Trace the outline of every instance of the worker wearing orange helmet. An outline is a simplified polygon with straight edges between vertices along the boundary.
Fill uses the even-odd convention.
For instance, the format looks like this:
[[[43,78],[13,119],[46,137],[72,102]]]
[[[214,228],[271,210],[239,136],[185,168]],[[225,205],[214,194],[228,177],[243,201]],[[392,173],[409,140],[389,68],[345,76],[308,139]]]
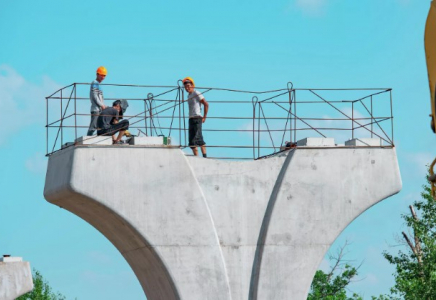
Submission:
[[[103,92],[99,84],[106,78],[107,72],[106,67],[100,66],[96,72],[96,79],[91,84],[90,90],[91,112],[91,119],[90,124],[87,135],[92,136],[97,129],[97,120],[99,115],[102,110],[106,108],[106,106],[104,103]]]
[[[197,147],[201,147],[201,151],[203,155],[203,157],[207,158],[206,148],[206,144],[203,139],[202,130],[202,125],[206,120],[207,115],[209,107],[208,103],[204,97],[199,91],[195,90],[195,85],[194,81],[191,77],[187,77],[182,80],[184,85],[185,89],[188,93],[189,119],[189,145],[192,150],[194,155],[197,156],[198,152]],[[204,108],[204,115],[201,114],[201,109],[202,105]]]

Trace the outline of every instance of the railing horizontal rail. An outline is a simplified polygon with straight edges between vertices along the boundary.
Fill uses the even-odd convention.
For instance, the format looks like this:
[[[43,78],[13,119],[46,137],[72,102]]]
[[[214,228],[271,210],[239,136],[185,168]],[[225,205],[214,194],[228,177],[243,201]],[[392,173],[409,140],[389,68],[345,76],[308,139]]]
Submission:
[[[263,91],[240,90],[227,88],[195,87],[199,92],[205,95],[210,106],[209,113],[203,126],[203,132],[211,150],[208,157],[219,159],[255,159],[266,158],[281,152],[285,144],[294,144],[299,140],[306,137],[333,137],[337,143],[354,138],[377,138],[387,146],[394,146],[393,133],[392,88],[294,88],[291,82],[286,88]],[[163,136],[170,136],[172,142],[177,144],[176,148],[186,149],[189,153],[188,137],[189,133],[188,127],[189,111],[188,96],[180,80],[176,85],[101,84],[105,92],[105,103],[109,105],[115,100],[123,99],[129,102],[128,112],[122,117],[130,122],[129,128],[140,135]],[[47,112],[46,124],[47,146],[47,156],[65,147],[64,140],[74,143],[78,137],[86,134],[91,114],[89,112],[89,83],[74,83],[56,91],[46,98]],[[228,145],[235,141],[238,145]]]

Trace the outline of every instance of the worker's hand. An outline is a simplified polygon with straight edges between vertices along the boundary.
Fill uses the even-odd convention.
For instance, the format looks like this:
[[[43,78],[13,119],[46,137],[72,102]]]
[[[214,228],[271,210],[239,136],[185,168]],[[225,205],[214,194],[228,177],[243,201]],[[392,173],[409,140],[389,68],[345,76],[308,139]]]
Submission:
[[[206,119],[206,117],[203,117],[202,119],[202,123],[205,123]]]
[[[102,105],[102,106],[102,110],[106,108],[108,107],[104,105]]]

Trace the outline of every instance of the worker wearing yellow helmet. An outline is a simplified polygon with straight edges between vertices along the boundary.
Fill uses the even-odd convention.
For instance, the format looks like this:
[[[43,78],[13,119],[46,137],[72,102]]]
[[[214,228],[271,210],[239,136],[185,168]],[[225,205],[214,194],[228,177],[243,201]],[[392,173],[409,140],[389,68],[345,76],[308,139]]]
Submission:
[[[199,91],[195,90],[195,85],[194,81],[191,77],[187,77],[182,80],[184,85],[185,89],[188,93],[189,119],[189,146],[192,150],[194,155],[197,156],[198,152],[197,147],[200,147],[203,157],[207,158],[206,148],[206,144],[203,139],[202,130],[202,125],[205,121],[208,113],[209,105],[205,98]],[[204,115],[201,114],[201,109],[203,105],[204,109]]]
[[[97,120],[99,115],[102,110],[106,108],[106,106],[104,103],[103,92],[99,84],[106,78],[107,72],[106,67],[100,66],[96,72],[96,79],[91,83],[90,92],[91,109],[90,113],[91,115],[91,119],[87,135],[92,136],[97,129]]]

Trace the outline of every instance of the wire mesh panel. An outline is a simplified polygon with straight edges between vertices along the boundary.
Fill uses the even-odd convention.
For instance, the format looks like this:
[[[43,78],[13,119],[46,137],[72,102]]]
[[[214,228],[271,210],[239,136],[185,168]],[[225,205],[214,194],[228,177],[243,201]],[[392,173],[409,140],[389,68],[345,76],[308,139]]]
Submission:
[[[309,137],[326,137],[335,139],[336,144],[341,145],[352,138],[379,138],[382,146],[393,146],[393,125],[391,89],[294,89],[290,82],[286,88],[276,90],[260,92],[234,90],[218,88],[196,88],[205,98],[209,105],[209,111],[203,125],[203,134],[208,150],[208,156],[212,158],[231,159],[256,159],[277,153],[288,147],[294,147],[298,140]],[[139,136],[160,136],[171,137],[171,146],[183,148],[186,153],[191,153],[188,144],[188,122],[189,118],[188,95],[182,86],[161,86],[101,84],[106,106],[111,106],[113,101],[124,99],[128,101],[129,106],[123,117],[129,120],[131,134]],[[47,155],[68,146],[74,146],[77,138],[87,134],[90,121],[90,84],[74,83],[59,90],[46,98],[47,110]]]

